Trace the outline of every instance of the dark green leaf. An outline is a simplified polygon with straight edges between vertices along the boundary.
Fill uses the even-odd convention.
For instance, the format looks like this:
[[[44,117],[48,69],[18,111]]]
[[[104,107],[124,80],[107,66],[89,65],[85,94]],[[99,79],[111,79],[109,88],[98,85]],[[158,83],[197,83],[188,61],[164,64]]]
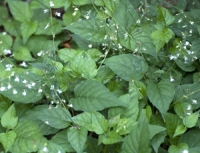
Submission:
[[[5,49],[6,50],[10,50],[10,48],[12,44],[12,40],[11,36],[6,34],[7,33],[4,34],[0,33],[0,55],[4,54]]]

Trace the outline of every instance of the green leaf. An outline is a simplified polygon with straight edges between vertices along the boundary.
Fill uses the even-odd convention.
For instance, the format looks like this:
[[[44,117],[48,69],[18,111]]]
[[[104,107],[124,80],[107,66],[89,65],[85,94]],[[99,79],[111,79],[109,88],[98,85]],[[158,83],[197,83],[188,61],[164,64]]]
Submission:
[[[14,131],[10,131],[6,133],[1,133],[0,136],[0,141],[2,144],[6,152],[8,152],[8,151],[12,146],[14,143],[17,136],[15,132]]]
[[[60,107],[53,107],[50,109],[43,109],[42,111],[38,112],[38,119],[42,120],[45,123],[50,126],[58,129],[62,129],[68,127],[70,123],[71,119],[70,121],[71,115],[67,109]]]
[[[166,28],[162,30],[158,30],[154,31],[151,35],[152,40],[153,38],[153,42],[156,47],[156,51],[159,52],[162,47],[167,43],[168,43],[171,38],[172,38],[174,34],[172,30],[168,28]]]
[[[102,52],[94,48],[95,49],[91,49],[87,50],[87,52],[93,60],[97,61],[97,59],[98,61],[103,54],[102,53]]]
[[[51,6],[52,8],[61,8],[61,7],[64,7],[64,4],[67,3],[66,0],[51,0],[50,2],[49,0],[44,0],[42,2],[45,6],[50,7]],[[50,5],[51,2],[51,5]],[[51,5],[52,5],[52,6]]]
[[[26,21],[22,23],[20,28],[23,40],[24,45],[25,44],[29,37],[37,30],[38,22],[36,21],[32,22],[30,21]]]
[[[12,39],[10,35],[6,34],[0,33],[0,55],[4,54],[4,50],[9,50],[12,45]]]
[[[18,1],[8,0],[8,3],[11,13],[15,19],[21,22],[28,20],[30,20],[32,16],[32,12],[28,3],[26,2]]]
[[[52,142],[47,142],[49,143],[45,143],[38,152],[41,153],[51,152],[54,153],[65,153],[65,152],[62,147]]]
[[[90,0],[80,0],[82,1],[78,0],[74,0],[71,2],[75,5],[80,5],[91,4],[93,2]]]
[[[121,55],[113,56],[105,60],[105,64],[115,73],[124,80],[129,81],[132,79],[140,80],[143,76],[146,71],[147,71],[147,67],[148,67],[145,61],[142,57],[138,56],[135,56],[131,54],[123,54]]]
[[[97,73],[97,69],[95,61],[90,57],[90,55],[85,52],[82,52],[80,53],[76,56],[72,60],[67,67],[70,69],[70,75],[77,77],[82,77],[86,79],[91,79],[95,77]]]
[[[117,143],[123,141],[123,137],[119,135],[120,134],[114,131],[110,131],[106,133],[107,134],[101,135],[99,137],[98,143],[99,145],[102,141],[104,145],[105,143],[105,145]]]
[[[68,141],[69,141],[71,145],[77,153],[82,153],[84,149],[85,144],[87,139],[87,135],[88,131],[83,127],[74,127],[76,126],[69,128],[67,138],[68,136]]]
[[[191,128],[195,126],[198,120],[199,115],[199,111],[192,114],[189,114],[189,116],[186,116],[183,120],[184,125],[189,128]]]
[[[15,76],[11,76],[10,78],[0,81],[2,87],[3,87],[7,90],[1,90],[0,93],[7,97],[13,101],[23,103],[30,103],[35,102],[42,98],[42,93],[38,92],[41,86],[41,82],[38,80],[41,80],[41,77],[35,74],[31,73],[17,73],[17,71],[13,71],[15,72]]]
[[[62,131],[57,133],[57,134],[53,136],[53,137],[50,141],[50,142],[54,142],[53,143],[58,145],[62,147],[62,149],[66,152],[74,152],[74,150],[69,141],[68,140],[68,129],[66,129]]]
[[[20,34],[20,29],[21,23],[20,22],[15,20],[10,20],[12,21],[8,20],[10,21],[5,21],[4,23],[4,27],[8,33],[14,36],[19,37],[20,37],[21,33]]]
[[[123,106],[123,105],[119,100],[119,99],[112,94],[107,88],[100,83],[95,81],[90,80],[86,80],[75,86],[74,92],[76,97],[69,100],[75,110],[92,111],[97,111],[102,110],[106,108],[117,106]]]
[[[40,147],[42,145],[45,143],[45,139],[44,138],[40,132],[37,125],[34,122],[26,120],[27,121],[22,121],[18,123],[18,124],[14,130],[15,133],[16,131],[17,137],[13,145],[11,153],[12,152],[20,153],[31,152],[36,152]]]
[[[78,21],[78,20],[81,16],[81,12],[80,11],[76,11],[76,12],[75,16],[74,14],[71,10],[71,12],[68,12],[64,13],[62,17],[64,25],[67,26],[74,22]]]
[[[80,51],[78,50],[76,50],[68,48],[63,48],[65,49],[61,49],[58,51],[58,55],[62,61],[67,62],[69,62],[70,61],[78,55],[79,52],[80,54]]]
[[[4,25],[2,24],[7,20],[8,16],[8,12],[6,8],[7,7],[0,6],[0,15],[1,13],[0,20],[0,25]]]
[[[152,83],[147,86],[147,95],[150,100],[151,103],[162,113],[163,113],[167,112],[168,108],[174,97],[175,91],[173,84],[171,83],[167,80],[161,80],[158,84],[154,83]]]
[[[180,118],[176,115],[169,113],[165,113],[164,116],[166,127],[167,134],[168,134],[172,139],[174,135],[176,130],[179,125],[182,125],[182,122]]]
[[[80,126],[85,127],[88,131],[92,131],[98,134],[102,134],[106,132],[108,129],[108,123],[104,116],[102,115],[98,112],[86,112],[79,114],[72,118],[74,123],[75,123]]]
[[[14,104],[12,104],[9,108],[4,114],[1,119],[1,125],[6,128],[8,129],[12,129],[17,125],[18,121],[18,117],[16,117],[16,112]]]
[[[147,119],[145,113],[145,111],[142,111],[141,114],[140,119],[139,117],[138,125],[134,128],[133,129],[128,136],[126,136],[124,140],[122,145],[122,149],[121,153],[150,153],[151,151],[150,147],[149,146],[149,140],[150,140],[149,136],[149,132]]]
[[[176,129],[174,133],[174,136],[173,137],[180,135],[186,132],[187,128],[185,126],[181,125],[179,125]]]
[[[158,153],[158,150],[160,146],[164,141],[167,134],[165,133],[167,132],[161,132],[157,134],[151,139],[150,143],[156,153]]]
[[[169,12],[170,11],[165,8],[159,6],[158,8],[158,12],[159,14],[157,20],[158,23],[164,25],[164,26],[168,26],[173,23],[175,19],[173,15]]]
[[[187,144],[183,143],[178,144],[177,146],[175,145],[171,145],[168,150],[169,153],[176,153],[189,152],[189,148]]]
[[[187,103],[183,102],[185,103],[178,102],[176,104],[175,102],[174,109],[174,110],[176,113],[180,118],[183,118],[189,115],[193,112],[192,105],[189,103]]]
[[[29,49],[23,46],[19,47],[15,52],[14,50],[14,55],[13,55],[16,60],[25,61],[31,61],[35,60],[31,55],[30,51],[28,50]]]
[[[105,41],[104,37],[107,36],[107,29],[106,22],[104,23],[100,22],[102,21],[90,19],[88,20],[83,20],[73,23],[65,28],[84,38],[93,42],[103,42]]]
[[[155,125],[153,125],[149,124],[150,140],[151,139],[157,134],[161,132],[166,130],[167,129],[161,126]]]

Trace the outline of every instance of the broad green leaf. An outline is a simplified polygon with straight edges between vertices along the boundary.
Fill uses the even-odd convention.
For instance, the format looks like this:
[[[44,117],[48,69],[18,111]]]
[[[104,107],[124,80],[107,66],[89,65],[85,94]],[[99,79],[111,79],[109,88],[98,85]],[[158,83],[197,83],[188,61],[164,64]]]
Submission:
[[[156,58],[157,58],[157,53],[151,38],[151,34],[152,28],[146,25],[145,25],[141,27],[137,27],[131,28],[126,32],[124,32],[124,30],[119,31],[118,34],[118,38],[121,45],[134,52],[144,53],[152,56]]]
[[[183,118],[191,114],[193,111],[192,105],[189,103],[187,103],[183,102],[185,103],[178,102],[176,104],[175,102],[174,109],[174,110],[179,117],[182,118]]]
[[[187,128],[185,126],[181,125],[179,125],[176,129],[174,133],[174,136],[173,137],[180,135],[186,132]]]
[[[108,32],[107,31],[106,23],[102,22],[98,20],[88,19],[90,20],[84,20],[78,21],[66,27],[66,29],[67,29],[84,38],[93,42],[103,42],[106,40],[103,38],[107,37]]]
[[[87,146],[85,150],[84,151],[89,153],[92,152],[90,153],[94,152],[97,153],[101,153],[103,148],[102,146],[104,146],[102,144],[98,145],[98,140],[95,138],[91,136],[88,136],[87,141],[87,145],[86,143]]]
[[[74,152],[74,150],[69,141],[68,140],[68,129],[66,129],[62,131],[57,133],[57,134],[53,136],[53,138],[49,141],[52,142],[62,147],[62,149],[66,152]]]
[[[129,83],[129,93],[134,94],[136,94],[138,97],[138,99],[141,99],[145,97],[146,95],[146,87],[144,83],[140,81],[135,80],[131,80]]]
[[[102,53],[102,52],[94,48],[95,49],[91,49],[87,50],[87,52],[93,60],[97,61],[97,59],[98,61],[103,54]]]
[[[25,61],[31,61],[35,60],[31,55],[30,51],[28,50],[29,49],[23,46],[19,47],[15,52],[14,50],[14,55],[13,55],[16,60]]]
[[[13,101],[23,103],[30,103],[35,102],[41,99],[43,95],[42,94],[41,92],[38,92],[41,86],[39,80],[41,80],[41,77],[35,74],[31,73],[17,73],[17,71],[13,71],[16,72],[15,75],[16,76],[11,76],[10,78],[0,81],[1,85],[1,86],[5,89],[0,91],[1,94],[7,97]]]
[[[183,122],[186,127],[191,128],[195,126],[198,120],[199,116],[199,111],[191,114],[190,114],[184,118],[183,117]]]
[[[122,145],[122,149],[121,153],[150,153],[151,151],[150,147],[149,146],[149,140],[150,140],[149,136],[149,132],[147,119],[144,111],[142,111],[140,115],[139,122],[138,120],[138,125],[134,128],[133,129],[128,136],[126,136],[124,140]]]
[[[113,56],[109,58],[108,57],[105,61],[106,66],[110,67],[111,70],[124,80],[129,81],[132,79],[139,80],[143,77],[144,73],[147,71],[147,67],[148,67],[145,61],[142,57],[138,56],[135,56],[131,54],[123,54],[121,55]]]
[[[2,24],[4,24],[4,27],[7,32],[10,32],[8,33],[14,36],[19,37],[20,37],[21,33],[20,32],[20,27],[21,23],[20,22],[15,20],[10,20],[12,21],[8,20],[10,21],[6,21]]]
[[[68,48],[63,48],[65,49],[61,49],[58,51],[58,55],[62,61],[67,62],[69,62],[70,61],[78,55],[79,52],[80,54],[80,51],[78,50],[76,50]]]
[[[67,1],[65,0],[50,0],[52,1],[46,0],[42,0],[42,2],[45,6],[55,8],[59,8],[64,7],[65,3],[67,3]]]
[[[112,118],[108,120],[108,124],[109,128],[111,128],[117,125],[120,119],[120,115],[116,115],[118,116],[112,117]]]
[[[4,50],[10,50],[10,48],[12,44],[12,40],[11,36],[5,33],[4,35],[4,33],[0,33],[0,55],[4,54]]]
[[[14,104],[12,104],[9,108],[4,114],[1,119],[1,125],[6,128],[8,129],[12,129],[17,125],[18,121],[18,117],[16,116],[16,112]]]
[[[172,139],[174,135],[176,130],[179,125],[182,125],[182,122],[180,118],[176,115],[169,113],[165,113],[164,116],[166,127],[167,134],[168,134]]]
[[[162,113],[166,113],[169,108],[170,104],[172,101],[174,97],[175,92],[174,85],[172,84],[167,80],[161,80],[160,82],[156,84],[157,83],[152,83],[147,86],[147,95],[150,100],[150,102]]]
[[[98,144],[102,143],[106,145],[111,144],[109,145],[123,141],[123,137],[119,135],[120,134],[114,131],[110,131],[106,133],[107,134],[101,135],[99,137]]]
[[[90,57],[90,55],[85,52],[82,52],[80,53],[74,58],[72,60],[67,67],[68,67],[70,71],[70,75],[76,77],[81,77],[87,79],[91,79],[95,77],[97,73],[97,69],[95,61]]]
[[[99,68],[96,76],[95,79],[96,80],[103,83],[104,84],[108,82],[112,79],[115,74],[108,66],[102,65],[104,66],[102,66]]]
[[[170,11],[165,8],[159,6],[158,9],[158,15],[159,13],[157,20],[158,23],[163,25],[164,26],[168,26],[173,23],[175,19],[173,15],[169,12]]]
[[[91,4],[93,2],[90,0],[80,0],[82,1],[78,0],[74,0],[71,2],[75,5],[80,5]]]
[[[69,141],[71,145],[77,153],[82,153],[84,149],[85,144],[87,139],[87,135],[88,131],[83,127],[78,127],[74,126],[70,128],[69,127],[67,138],[68,136],[68,141]]]
[[[0,95],[0,119],[4,113],[8,110],[11,104],[11,100],[10,100],[2,95]]]
[[[43,146],[43,148],[42,146],[38,152],[40,153],[44,153],[48,152],[51,153],[49,152],[54,153],[65,153],[64,149],[60,146],[52,142],[47,142],[49,143],[45,143]]]
[[[187,132],[181,135],[180,140],[179,138],[179,143],[185,143],[189,146],[190,150],[191,148],[195,148],[200,146],[200,130],[198,129],[193,129],[191,130],[190,130]]]
[[[156,47],[156,52],[159,52],[162,47],[167,43],[168,43],[170,39],[174,36],[174,34],[172,30],[168,28],[166,28],[162,30],[157,30],[152,33],[151,36],[152,39],[154,44]]]
[[[88,131],[92,131],[98,134],[102,134],[106,132],[108,129],[108,123],[104,116],[102,115],[98,112],[86,112],[79,114],[72,118],[74,123],[80,126],[85,127]]]
[[[25,44],[29,37],[36,31],[38,24],[38,22],[36,21],[33,22],[29,21],[25,21],[21,24],[20,28],[23,40],[24,45]]]
[[[166,132],[161,132],[157,134],[151,139],[150,143],[156,153],[158,153],[158,150],[160,146],[164,141],[166,136],[167,136]]]
[[[75,11],[77,12],[70,11],[72,12],[68,12],[64,13],[62,17],[64,25],[67,26],[74,22],[78,21],[78,20],[81,16],[81,12],[79,11]]]
[[[58,129],[62,129],[68,127],[70,123],[71,119],[70,120],[71,116],[71,115],[67,109],[60,107],[54,108],[56,107],[53,107],[49,109],[43,109],[42,111],[38,112],[38,119],[42,120],[45,123],[50,126]]]
[[[176,146],[177,145],[171,145],[168,150],[169,153],[178,153],[189,152],[189,148],[187,144],[185,143],[181,143]]]
[[[153,125],[149,124],[150,140],[151,139],[157,134],[161,132],[166,130],[166,128],[161,126],[155,125]]]
[[[38,27],[35,33],[37,35],[43,35],[41,34],[48,35],[52,35],[52,32],[54,35],[60,33],[62,29],[61,23],[62,22],[57,19],[55,18],[52,18],[50,22],[49,18],[46,19],[40,22],[38,22]]]
[[[124,106],[117,97],[114,96],[105,86],[98,82],[90,80],[85,80],[87,81],[84,81],[75,86],[74,92],[75,94],[75,98],[70,99],[70,102],[75,110],[92,111],[97,111],[102,110],[106,108],[118,106]]]
[[[8,3],[11,13],[15,19],[21,22],[28,20],[30,20],[32,16],[32,12],[28,3],[27,2],[17,1],[9,0]]]
[[[200,84],[198,83],[194,83],[196,84],[188,84],[180,85],[176,88],[176,92],[174,100],[176,102],[185,103],[189,103],[191,104],[193,109],[198,109],[200,106],[200,91],[199,86]]]
[[[40,132],[37,125],[34,122],[26,120],[27,121],[22,121],[18,123],[19,124],[15,127],[14,131],[17,135],[17,137],[12,147],[12,151],[11,152],[21,153],[30,152],[36,152],[40,147],[41,146],[45,143],[45,139],[44,138]]]
[[[0,6],[0,15],[1,13],[0,20],[0,25],[3,25],[6,20],[7,20],[8,16],[8,12],[6,8],[7,7]]]
[[[0,136],[0,141],[2,144],[6,152],[11,148],[14,143],[17,136],[15,132],[14,131],[10,131],[6,133],[1,133]]]

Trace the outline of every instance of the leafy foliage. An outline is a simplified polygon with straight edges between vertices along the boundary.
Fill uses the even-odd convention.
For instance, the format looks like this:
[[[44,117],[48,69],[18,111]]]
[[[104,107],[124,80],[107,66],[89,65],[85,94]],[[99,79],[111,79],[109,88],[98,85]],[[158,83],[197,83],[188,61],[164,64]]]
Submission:
[[[162,153],[168,152],[173,153],[198,153],[200,148],[199,134],[200,82],[199,63],[200,55],[199,50],[200,38],[200,2],[196,0],[163,0],[159,1],[133,0],[40,0],[6,0],[0,2],[0,117],[0,152],[27,153],[25,152],[52,153]]]

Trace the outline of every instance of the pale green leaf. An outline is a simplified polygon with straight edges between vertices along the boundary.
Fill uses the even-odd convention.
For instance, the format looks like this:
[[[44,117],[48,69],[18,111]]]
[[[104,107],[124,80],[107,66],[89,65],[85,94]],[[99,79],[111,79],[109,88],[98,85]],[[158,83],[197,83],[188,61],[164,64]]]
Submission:
[[[36,31],[38,24],[38,22],[36,21],[33,22],[29,21],[25,21],[21,24],[20,28],[23,40],[24,45],[25,44],[29,37]]]
[[[83,20],[73,23],[65,28],[84,38],[91,41],[96,42],[103,42],[105,41],[104,37],[107,36],[107,32],[106,21],[105,23],[98,20],[88,19],[90,20]]]
[[[58,51],[58,55],[62,61],[67,62],[71,61],[72,59],[76,57],[78,53],[81,53],[77,50],[76,50],[68,48],[63,48],[65,49],[61,49]]]
[[[21,33],[20,32],[20,27],[21,23],[19,21],[15,20],[8,20],[10,21],[5,21],[4,23],[4,27],[7,32],[12,35],[18,37],[20,37]]]
[[[188,113],[190,115],[193,111],[192,105],[189,103],[187,103],[183,102],[185,103],[178,102],[176,104],[175,102],[174,109],[174,110],[176,113],[180,118],[184,118],[184,117],[188,116]]]
[[[18,124],[14,130],[15,133],[16,131],[17,137],[13,145],[12,150],[11,152],[22,153],[31,152],[35,152],[44,144],[46,140],[45,139],[40,132],[37,125],[34,122],[26,120],[27,121],[22,121],[18,123]]]
[[[87,139],[87,135],[88,131],[83,127],[78,127],[74,126],[74,127],[69,128],[67,138],[68,136],[68,141],[69,141],[71,145],[77,153],[82,153],[84,149],[85,144]]]
[[[18,117],[16,116],[16,112],[14,104],[12,104],[9,108],[4,114],[1,119],[1,125],[6,128],[8,129],[12,129],[17,125],[18,121]]]
[[[177,145],[171,145],[168,150],[169,153],[178,153],[189,152],[189,148],[187,144],[185,143],[181,143]]]
[[[172,101],[174,97],[175,92],[174,85],[167,80],[163,80],[158,83],[152,83],[147,86],[147,95],[150,100],[150,102],[162,113],[166,113],[169,108],[170,104]]]
[[[108,129],[108,123],[104,116],[102,115],[98,112],[86,112],[79,114],[72,118],[74,123],[78,124],[77,125],[85,127],[88,131],[92,131],[98,134],[102,134],[106,132]]]
[[[184,119],[183,117],[183,122],[186,127],[191,128],[195,126],[198,120],[199,116],[199,111],[191,114],[188,114],[188,117],[187,115]]]
[[[180,135],[186,132],[187,128],[185,126],[181,125],[179,125],[176,129],[174,133],[174,136],[173,137]]]
[[[45,123],[50,126],[58,129],[62,129],[68,127],[68,124],[69,126],[71,119],[70,121],[71,115],[67,109],[60,107],[53,107],[49,109],[43,109],[42,111],[38,112],[38,116],[37,118],[41,120]]]
[[[74,150],[69,141],[68,140],[68,129],[66,129],[62,131],[57,133],[57,134],[53,136],[53,138],[49,141],[52,142],[62,147],[62,149],[66,152],[74,152]]]
[[[164,25],[164,26],[168,26],[173,23],[175,19],[173,15],[170,13],[168,9],[164,8],[159,6],[158,8],[158,12],[159,14],[157,20],[158,23]]]
[[[2,144],[6,152],[11,148],[14,143],[15,140],[17,136],[15,132],[14,131],[10,131],[6,133],[1,133],[0,136],[0,141]]]
[[[75,98],[70,99],[70,102],[75,110],[92,111],[97,111],[102,110],[106,108],[118,106],[123,106],[125,105],[121,103],[118,98],[113,95],[105,86],[98,82],[90,80],[86,80],[77,85],[76,86],[74,90],[75,96]]]
[[[141,57],[139,56],[135,56],[131,54],[123,54],[121,55],[113,56],[105,60],[105,64],[114,72],[120,77],[125,80],[128,81],[130,81],[132,79],[140,80],[143,76],[146,71],[147,71],[147,67],[148,67],[145,60]]]
[[[165,113],[164,116],[166,127],[167,134],[172,138],[174,135],[176,130],[179,125],[182,125],[182,120],[176,115],[169,113]]]
[[[165,30],[158,30],[154,31],[151,35],[151,37],[155,46],[156,46],[156,51],[159,52],[162,47],[167,43],[168,43],[170,39],[174,36],[174,34],[172,30],[168,28],[163,29]]]
[[[123,137],[119,135],[120,134],[114,131],[110,131],[106,133],[107,134],[101,135],[99,137],[99,142],[97,143],[101,143],[101,142],[106,145],[111,144],[109,145],[123,141]]]
[[[122,149],[121,153],[150,153],[151,151],[150,147],[149,146],[149,140],[150,140],[149,136],[149,132],[147,119],[144,111],[143,110],[140,116],[138,125],[134,128],[133,129],[128,136],[126,136],[124,140],[122,145]]]
[[[31,61],[35,60],[31,55],[30,51],[28,50],[29,49],[23,46],[19,47],[15,52],[14,50],[14,55],[13,55],[16,60],[25,61]]]
[[[10,48],[12,44],[12,39],[10,35],[6,34],[4,34],[0,33],[0,55],[4,54],[4,50],[10,50]]]
[[[102,53],[102,52],[94,48],[95,49],[91,49],[87,50],[87,52],[93,60],[97,61],[97,59],[98,61],[103,54]]]
[[[51,142],[48,142],[44,144],[43,147],[42,146],[38,152],[39,153],[47,153],[45,152],[54,153],[65,153],[64,149],[62,147],[55,143]]]
[[[9,0],[8,3],[11,13],[15,19],[21,22],[28,20],[30,20],[32,16],[32,12],[28,3],[27,2],[17,1]]]

